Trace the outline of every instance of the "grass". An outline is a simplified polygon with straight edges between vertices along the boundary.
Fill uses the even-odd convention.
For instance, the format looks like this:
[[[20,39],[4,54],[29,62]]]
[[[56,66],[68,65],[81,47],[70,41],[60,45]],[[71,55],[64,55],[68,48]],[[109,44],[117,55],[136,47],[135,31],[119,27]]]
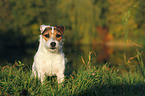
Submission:
[[[115,96],[143,96],[145,93],[145,75],[144,77],[145,70],[143,62],[139,52],[138,53],[138,57],[137,57],[140,64],[136,67],[136,71],[134,73],[128,72],[124,73],[120,75],[119,74],[118,70],[114,68],[109,68],[107,64],[100,66],[91,66],[91,61],[90,57],[91,53],[89,53],[89,59],[85,66],[80,67],[77,71],[73,71],[70,75],[66,76],[64,84],[64,87],[57,84],[57,81],[55,77],[45,81],[45,84],[43,85],[36,79],[30,79],[31,71],[32,70],[20,62],[16,63],[13,65],[8,65],[0,68],[0,74],[1,72],[0,79],[0,95],[11,96],[11,95],[16,96],[24,96],[28,95],[31,96],[35,95],[42,96],[81,96]],[[85,64],[85,62],[82,57],[83,64]]]

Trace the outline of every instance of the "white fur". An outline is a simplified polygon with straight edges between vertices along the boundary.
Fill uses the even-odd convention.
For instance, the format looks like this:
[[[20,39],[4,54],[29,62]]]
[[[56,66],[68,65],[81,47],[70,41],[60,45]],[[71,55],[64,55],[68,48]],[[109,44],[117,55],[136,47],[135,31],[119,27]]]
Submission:
[[[52,25],[52,35],[54,32],[54,27]]]
[[[47,27],[52,27],[49,25],[41,25],[40,28],[41,34],[46,28]]]
[[[31,77],[35,77],[35,79],[38,74],[38,79],[42,80],[41,81],[42,84],[45,78],[45,76],[51,76],[56,75],[57,77],[58,83],[62,83],[64,78],[65,63],[65,59],[64,54],[63,54],[61,45],[62,41],[58,42],[59,41],[52,39],[54,38],[51,38],[47,41],[44,40],[42,36],[41,34],[40,37],[40,42],[38,50],[34,57],[34,61],[32,67],[32,73]],[[51,41],[56,42],[56,49],[50,49],[50,42],[53,42]]]

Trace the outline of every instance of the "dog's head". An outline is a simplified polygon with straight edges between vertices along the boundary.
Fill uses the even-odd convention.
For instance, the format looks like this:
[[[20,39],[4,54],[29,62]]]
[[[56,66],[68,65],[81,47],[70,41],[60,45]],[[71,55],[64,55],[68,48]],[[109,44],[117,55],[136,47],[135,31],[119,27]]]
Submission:
[[[52,52],[56,52],[58,50],[62,47],[62,41],[64,30],[64,26],[53,26],[45,25],[41,25],[40,28],[41,34],[44,42],[44,46],[49,50]]]

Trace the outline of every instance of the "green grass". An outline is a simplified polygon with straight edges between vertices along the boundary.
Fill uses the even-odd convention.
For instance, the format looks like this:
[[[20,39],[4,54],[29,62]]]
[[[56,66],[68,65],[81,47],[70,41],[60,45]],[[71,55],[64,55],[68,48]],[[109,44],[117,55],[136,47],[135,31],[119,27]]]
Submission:
[[[124,73],[120,75],[118,71],[114,68],[109,68],[107,64],[100,66],[94,66],[86,65],[90,67],[80,67],[77,71],[73,71],[71,75],[66,76],[65,82],[64,83],[64,87],[57,84],[57,81],[55,77],[45,81],[44,85],[43,85],[36,79],[30,79],[31,72],[31,68],[26,68],[26,66],[20,62],[13,65],[14,66],[10,65],[6,66],[0,68],[0,74],[1,72],[0,79],[0,95],[11,96],[11,95],[15,96],[24,95],[34,96],[32,95],[45,96],[71,96],[69,95],[78,96],[115,96],[143,96],[145,93],[145,83],[144,70],[145,70],[143,65],[137,67],[137,69],[134,73],[128,72]],[[139,61],[143,64],[142,59],[138,56]]]

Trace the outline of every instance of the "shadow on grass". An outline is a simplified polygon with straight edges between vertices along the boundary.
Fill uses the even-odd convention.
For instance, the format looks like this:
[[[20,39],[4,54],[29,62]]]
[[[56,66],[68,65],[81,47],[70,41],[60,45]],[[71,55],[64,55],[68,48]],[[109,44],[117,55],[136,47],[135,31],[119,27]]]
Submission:
[[[87,89],[77,94],[74,95],[81,96],[144,96],[145,92],[145,83],[144,85],[142,84],[138,84],[136,85],[97,85],[89,89]]]
[[[89,89],[84,90],[79,93],[74,94],[70,94],[68,95],[79,96],[144,96],[145,92],[145,84],[143,85],[137,84],[139,85],[98,85],[93,87]],[[30,94],[27,89],[23,89],[20,93],[20,96],[26,96],[30,95]]]

